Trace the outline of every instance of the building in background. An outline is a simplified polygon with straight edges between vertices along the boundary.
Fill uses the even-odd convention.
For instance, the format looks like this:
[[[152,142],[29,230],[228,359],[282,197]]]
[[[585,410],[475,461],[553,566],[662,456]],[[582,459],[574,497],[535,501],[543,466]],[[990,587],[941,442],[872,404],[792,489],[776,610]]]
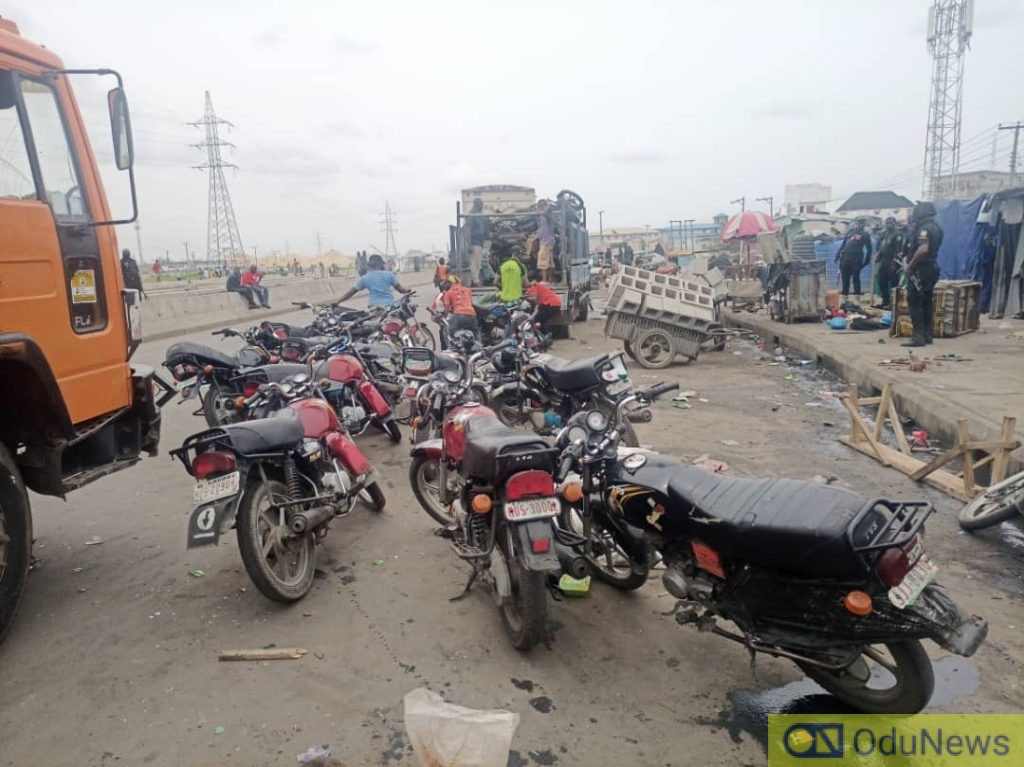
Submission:
[[[942,188],[956,188],[956,199],[967,200],[972,200],[983,194],[989,194],[1012,188],[1012,174],[1004,171],[988,170],[958,172],[955,186],[952,182],[952,178],[948,176],[940,176],[938,180],[938,186]]]
[[[589,231],[590,252],[603,252],[608,248],[628,244],[637,253],[652,251],[659,241],[664,240],[661,229],[647,226],[641,227],[629,227],[605,228],[603,233],[593,231]]]
[[[832,186],[815,183],[805,183],[803,184],[786,184],[785,192],[784,212],[790,215],[808,213],[823,213],[827,211],[832,195]]]
[[[914,202],[903,196],[890,191],[864,191],[855,193],[837,208],[835,213],[852,218],[859,216],[871,216],[883,218],[893,216],[899,220],[904,221],[908,220],[914,206]]]

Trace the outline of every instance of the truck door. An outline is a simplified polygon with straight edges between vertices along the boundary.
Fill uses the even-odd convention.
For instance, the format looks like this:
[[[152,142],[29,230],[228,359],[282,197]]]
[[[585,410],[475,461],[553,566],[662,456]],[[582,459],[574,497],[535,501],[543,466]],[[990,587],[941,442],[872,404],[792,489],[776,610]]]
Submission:
[[[119,323],[110,323],[106,277],[117,287],[116,277],[105,275],[93,215],[83,183],[83,170],[66,113],[51,82],[0,68],[0,231],[5,232],[0,247],[0,328],[24,332],[42,348],[60,386],[71,420],[77,423],[125,406],[130,397],[124,341]]]

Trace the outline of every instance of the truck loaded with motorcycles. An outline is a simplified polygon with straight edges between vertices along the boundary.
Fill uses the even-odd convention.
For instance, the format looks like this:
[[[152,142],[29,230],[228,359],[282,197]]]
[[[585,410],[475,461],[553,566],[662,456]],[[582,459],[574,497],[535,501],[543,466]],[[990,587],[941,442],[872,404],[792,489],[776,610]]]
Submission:
[[[0,404],[0,639],[8,631],[24,593],[32,551],[32,518],[27,490],[58,497],[107,475],[138,463],[142,454],[156,455],[160,434],[160,407],[174,392],[149,369],[130,360],[141,339],[138,291],[125,289],[113,226],[132,222],[137,218],[130,116],[120,74],[108,69],[68,70],[52,51],[23,39],[15,23],[0,18],[0,131],[5,136],[0,155],[6,181],[0,195]],[[129,217],[117,219],[109,208],[98,167],[71,85],[72,76],[112,77],[117,83],[106,95],[116,168],[128,171],[133,211]]]

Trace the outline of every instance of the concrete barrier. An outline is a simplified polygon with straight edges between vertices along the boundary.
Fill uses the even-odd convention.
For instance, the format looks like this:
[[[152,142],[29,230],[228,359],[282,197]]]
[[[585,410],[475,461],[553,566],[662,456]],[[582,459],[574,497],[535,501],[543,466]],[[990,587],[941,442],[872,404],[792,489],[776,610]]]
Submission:
[[[351,279],[339,278],[293,279],[277,284],[269,283],[271,310],[262,309],[250,310],[242,295],[221,290],[215,291],[199,290],[175,292],[153,292],[141,303],[143,340],[157,340],[215,327],[226,326],[249,327],[266,318],[296,311],[292,301],[306,301],[312,303],[325,303],[338,297],[352,284]]]

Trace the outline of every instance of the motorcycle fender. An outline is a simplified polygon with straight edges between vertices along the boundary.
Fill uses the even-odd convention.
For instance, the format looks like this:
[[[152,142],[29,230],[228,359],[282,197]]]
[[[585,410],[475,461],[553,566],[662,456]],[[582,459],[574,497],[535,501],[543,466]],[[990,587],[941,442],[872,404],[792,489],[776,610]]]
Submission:
[[[383,418],[391,414],[391,409],[374,384],[369,381],[363,381],[358,384],[360,393],[369,410],[379,418]]]
[[[524,570],[557,574],[561,573],[561,566],[557,557],[554,535],[550,518],[520,523],[513,523],[513,528],[516,534],[516,557]],[[533,541],[547,539],[549,543],[547,553],[533,553]]]
[[[429,459],[439,460],[442,458],[443,446],[443,441],[440,439],[430,439],[419,443],[413,446],[410,452],[411,457],[416,458],[421,457],[425,457]]]
[[[327,447],[334,456],[339,459],[344,467],[354,476],[361,476],[369,472],[372,468],[371,463],[353,441],[340,432],[333,432],[326,437]]]
[[[194,507],[189,517],[186,544],[187,549],[216,545],[219,541],[220,536],[234,528],[240,503],[247,486],[246,470],[240,467],[241,474],[238,494],[208,502],[202,503]]]
[[[648,565],[651,550],[646,534],[641,530],[623,519],[613,515],[600,512],[595,512],[600,514],[602,524],[613,532],[616,541],[631,560],[639,564]]]

